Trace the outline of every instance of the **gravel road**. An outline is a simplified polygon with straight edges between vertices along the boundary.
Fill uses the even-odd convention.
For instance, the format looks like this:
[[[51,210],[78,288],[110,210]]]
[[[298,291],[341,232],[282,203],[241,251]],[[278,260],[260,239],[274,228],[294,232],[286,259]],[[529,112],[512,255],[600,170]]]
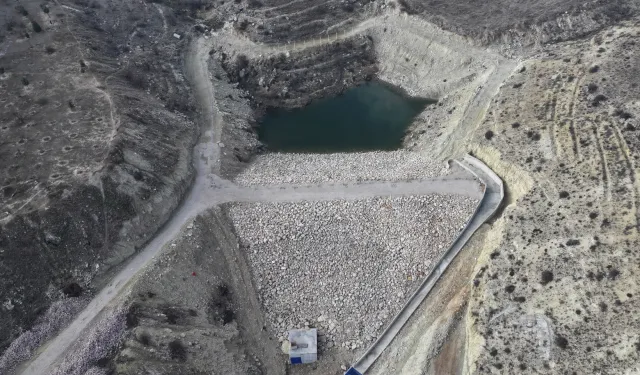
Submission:
[[[264,186],[268,185],[292,183],[305,184],[358,181],[394,181],[441,176],[447,173],[446,165],[434,163],[433,159],[422,153],[399,150],[390,152],[375,152],[324,154],[310,154],[276,153],[260,155],[234,180],[238,185],[247,186],[257,185]]]

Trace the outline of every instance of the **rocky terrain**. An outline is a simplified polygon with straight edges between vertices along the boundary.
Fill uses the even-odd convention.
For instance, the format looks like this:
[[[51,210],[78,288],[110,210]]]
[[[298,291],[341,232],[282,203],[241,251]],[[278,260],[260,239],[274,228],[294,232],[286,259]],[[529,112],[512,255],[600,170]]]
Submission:
[[[289,183],[303,184],[336,183],[354,181],[388,181],[411,180],[444,175],[450,172],[445,164],[437,165],[432,158],[418,152],[395,151],[388,152],[345,153],[333,154],[306,154],[272,153],[257,156],[247,168],[235,178],[235,182],[243,186],[265,185]]]
[[[201,134],[219,147],[219,176],[209,176],[216,185],[222,176],[243,185],[409,179],[441,174],[446,159],[471,151],[506,182],[507,202],[499,217],[480,230],[371,373],[435,374],[454,373],[624,373],[638,371],[636,271],[638,242],[637,183],[639,94],[637,1],[599,1],[475,2],[418,0],[372,1],[249,0],[217,2],[202,0],[121,1],[117,0],[1,1],[0,6],[0,253],[0,372],[10,373],[40,345],[74,317],[127,259],[141,250],[178,208],[194,179],[192,150]],[[315,203],[242,204],[232,208],[238,240],[224,211],[209,211],[182,232],[157,261],[133,280],[124,299],[117,300],[57,369],[65,373],[103,374],[112,372],[203,373],[215,368],[227,373],[340,373],[340,367],[354,360],[353,341],[359,349],[379,329],[362,328],[365,340],[324,334],[323,344],[335,343],[313,367],[285,368],[277,339],[290,324],[330,325],[334,306],[317,314],[306,299],[295,316],[283,313],[286,300],[273,289],[293,290],[291,285],[264,282],[264,272],[287,277],[275,262],[251,270],[252,255],[286,251],[254,235],[273,224],[303,232],[289,214],[305,208],[353,218],[349,224],[370,232],[385,222],[370,217],[369,207],[388,203],[404,222],[382,228],[397,233],[416,229],[415,210],[429,223],[427,197]],[[270,107],[298,108],[374,77],[410,93],[439,101],[418,117],[405,138],[405,151],[337,156],[266,155],[254,132],[261,114]],[[214,92],[207,102],[199,101],[185,71],[185,55],[195,39],[210,46],[209,70]],[[215,111],[222,126],[207,134],[203,108]],[[390,292],[410,293],[409,281],[397,279]],[[397,271],[414,259],[410,252],[387,268]],[[452,220],[442,232],[453,235],[465,219]],[[304,248],[318,249],[316,234],[301,242]],[[418,249],[431,260],[436,243]],[[340,223],[330,222],[325,229],[341,234]],[[382,279],[359,284],[363,292]],[[406,236],[413,245],[430,239]],[[354,320],[346,321],[351,330],[361,329]],[[274,218],[269,222],[254,219],[260,215]],[[391,299],[390,311],[402,302]]]
[[[299,52],[284,52],[274,55],[250,59],[245,54],[227,55],[223,49],[217,54],[231,82],[238,82],[241,88],[251,93],[253,104],[263,111],[270,107],[296,108],[304,106],[313,100],[328,96],[335,96],[350,87],[371,79],[377,71],[372,39],[362,36],[357,36],[343,40]]]
[[[337,345],[353,350],[365,348],[372,343],[440,257],[478,205],[476,200],[452,196],[430,196],[398,198],[377,198],[360,201],[333,201],[329,202],[235,205],[230,209],[230,216],[250,264],[258,292],[271,328],[281,341],[287,338],[288,329],[313,325],[322,332],[321,346],[327,349]]]

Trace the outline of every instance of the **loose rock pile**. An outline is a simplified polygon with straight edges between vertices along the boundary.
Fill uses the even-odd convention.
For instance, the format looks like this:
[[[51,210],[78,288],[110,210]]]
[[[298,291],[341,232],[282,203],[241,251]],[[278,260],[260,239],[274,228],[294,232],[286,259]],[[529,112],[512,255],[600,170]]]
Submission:
[[[444,164],[437,164],[425,154],[407,151],[386,152],[343,153],[333,154],[312,154],[272,153],[258,156],[236,179],[236,183],[243,186],[294,183],[304,183],[308,184],[337,182],[378,180],[387,181],[415,179],[445,175],[446,168]]]
[[[477,200],[457,196],[432,195],[392,198],[384,197],[355,201],[285,203],[235,204],[230,208],[230,215],[250,263],[258,291],[274,333],[283,341],[289,329],[309,326],[318,327],[322,346],[329,348],[338,345],[354,350],[365,347],[372,343],[427,274],[465,224],[477,205]]]

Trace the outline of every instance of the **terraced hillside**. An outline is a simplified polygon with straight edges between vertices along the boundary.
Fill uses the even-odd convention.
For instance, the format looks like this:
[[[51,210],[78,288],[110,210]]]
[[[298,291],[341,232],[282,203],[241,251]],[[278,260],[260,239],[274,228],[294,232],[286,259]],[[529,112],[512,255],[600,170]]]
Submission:
[[[331,0],[320,2],[308,0],[297,0],[293,1],[285,0],[251,0],[247,2],[248,16],[244,19],[250,22],[249,30],[255,39],[261,41],[272,44],[279,44],[283,41],[298,41],[316,39],[319,35],[333,33],[349,28],[375,11],[378,4],[371,0],[353,0],[345,1]]]

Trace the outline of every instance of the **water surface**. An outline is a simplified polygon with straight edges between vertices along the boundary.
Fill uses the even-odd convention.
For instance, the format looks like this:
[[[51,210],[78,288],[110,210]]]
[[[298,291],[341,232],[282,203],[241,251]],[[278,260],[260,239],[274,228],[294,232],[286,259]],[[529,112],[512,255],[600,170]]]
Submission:
[[[287,152],[309,152],[318,153],[387,150],[394,150],[400,148],[406,130],[416,116],[423,111],[426,105],[435,102],[428,99],[407,97],[398,91],[382,83],[374,81],[347,90],[341,95],[316,101],[303,108],[293,110],[271,109],[262,120],[258,132],[259,138],[270,151]]]

